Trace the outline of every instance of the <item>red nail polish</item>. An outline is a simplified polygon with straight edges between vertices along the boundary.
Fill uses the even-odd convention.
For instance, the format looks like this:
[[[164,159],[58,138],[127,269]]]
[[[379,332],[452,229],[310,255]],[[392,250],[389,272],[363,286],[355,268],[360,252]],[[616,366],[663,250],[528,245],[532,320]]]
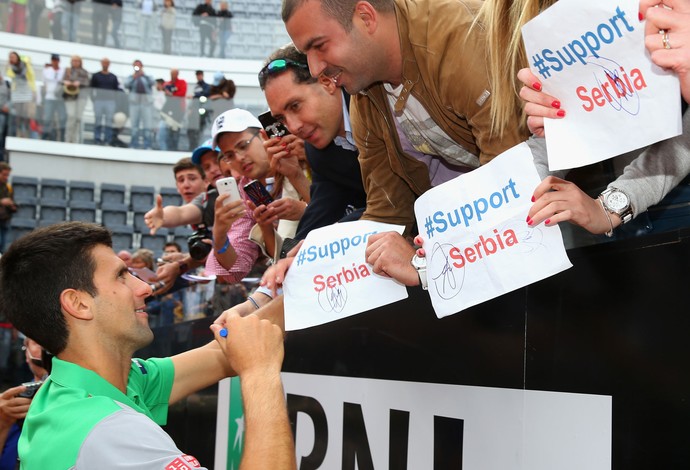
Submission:
[[[557,113],[557,116],[559,117],[563,117],[567,114],[566,113],[564,110],[560,109],[559,109]]]
[[[558,100],[554,100],[551,104],[553,108],[559,109],[561,105],[560,101]]]
[[[533,224],[533,220],[528,217],[527,220],[527,224],[531,226]]]
[[[642,12],[638,12],[638,17],[639,21],[643,21],[644,19],[644,14],[643,16]]]
[[[529,216],[526,217],[526,221],[529,225],[530,220],[531,220]]]
[[[535,200],[535,196],[532,196],[531,198],[531,202],[535,202],[536,198]]]
[[[542,85],[538,82],[534,82],[532,86],[532,88],[538,91],[541,91],[542,87]]]
[[[546,224],[544,225],[548,225],[550,223],[550,219],[546,219],[544,223]]]

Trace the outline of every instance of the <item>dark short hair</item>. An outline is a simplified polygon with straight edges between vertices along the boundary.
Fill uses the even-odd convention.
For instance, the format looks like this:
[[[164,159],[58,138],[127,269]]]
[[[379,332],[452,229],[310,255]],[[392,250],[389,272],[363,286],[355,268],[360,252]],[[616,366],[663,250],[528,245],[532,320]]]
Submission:
[[[196,70],[195,73],[195,75],[202,74],[203,76],[204,72],[203,70]]]
[[[352,19],[355,11],[355,7],[359,0],[320,0],[322,11],[342,25],[345,30],[349,32],[352,28]],[[283,0],[281,15],[284,23],[287,23],[294,13],[294,11],[308,0]],[[395,7],[394,0],[367,0],[374,8],[377,11],[383,13],[391,13],[395,11]]]
[[[170,242],[166,242],[164,246],[164,248],[166,248],[170,246],[175,247],[180,253],[182,252],[182,248],[181,247],[177,242],[172,241]]]
[[[7,251],[0,259],[0,308],[5,317],[20,331],[40,344],[53,354],[60,354],[67,345],[68,333],[66,321],[61,309],[60,298],[62,292],[67,289],[76,289],[94,296],[98,294],[94,281],[96,264],[91,252],[97,245],[112,246],[111,232],[100,225],[81,222],[63,222],[34,230],[12,243]]]
[[[318,79],[312,76],[309,70],[308,65],[307,56],[301,52],[297,50],[293,43],[289,43],[273,52],[264,63],[264,68],[273,61],[279,59],[286,59],[300,64],[304,64],[304,67],[289,65],[280,71],[264,74],[260,74],[259,79],[260,88],[264,90],[266,85],[273,79],[289,71],[292,72],[295,83],[300,84],[309,84],[317,82]]]
[[[194,164],[190,157],[184,157],[177,162],[173,167],[173,171],[175,176],[181,171],[185,170],[189,170],[189,169],[197,171],[200,175],[202,179],[205,178],[205,173],[201,166]]]
[[[10,165],[6,162],[2,161],[0,161],[0,172],[6,170],[11,170],[11,169]]]

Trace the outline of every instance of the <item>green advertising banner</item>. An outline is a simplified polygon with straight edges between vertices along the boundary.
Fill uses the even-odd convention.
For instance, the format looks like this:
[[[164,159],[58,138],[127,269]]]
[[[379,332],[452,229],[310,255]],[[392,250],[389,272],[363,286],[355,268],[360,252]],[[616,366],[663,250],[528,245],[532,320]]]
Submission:
[[[228,431],[227,454],[227,470],[236,470],[239,468],[244,444],[244,437],[245,433],[243,407],[239,377],[232,377],[230,381],[230,403],[228,415]]]

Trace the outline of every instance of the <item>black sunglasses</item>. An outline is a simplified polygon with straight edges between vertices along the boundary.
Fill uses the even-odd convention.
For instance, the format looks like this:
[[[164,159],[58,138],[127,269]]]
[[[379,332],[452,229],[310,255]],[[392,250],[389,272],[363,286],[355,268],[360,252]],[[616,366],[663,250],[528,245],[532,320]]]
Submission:
[[[305,69],[308,69],[308,65],[303,63],[297,62],[290,59],[275,59],[270,62],[265,66],[261,70],[258,75],[260,80],[271,74],[279,72],[284,71],[287,67],[292,66]]]

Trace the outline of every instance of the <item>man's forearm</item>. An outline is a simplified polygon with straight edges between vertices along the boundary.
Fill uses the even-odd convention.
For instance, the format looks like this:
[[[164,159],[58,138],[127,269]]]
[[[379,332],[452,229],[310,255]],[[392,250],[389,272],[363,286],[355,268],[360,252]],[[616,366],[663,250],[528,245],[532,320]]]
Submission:
[[[245,445],[239,470],[261,470],[269,468],[291,470],[296,469],[296,460],[293,436],[289,422],[282,383],[279,372],[271,372],[263,371],[256,374],[241,377],[241,385],[244,409],[245,429]]]

